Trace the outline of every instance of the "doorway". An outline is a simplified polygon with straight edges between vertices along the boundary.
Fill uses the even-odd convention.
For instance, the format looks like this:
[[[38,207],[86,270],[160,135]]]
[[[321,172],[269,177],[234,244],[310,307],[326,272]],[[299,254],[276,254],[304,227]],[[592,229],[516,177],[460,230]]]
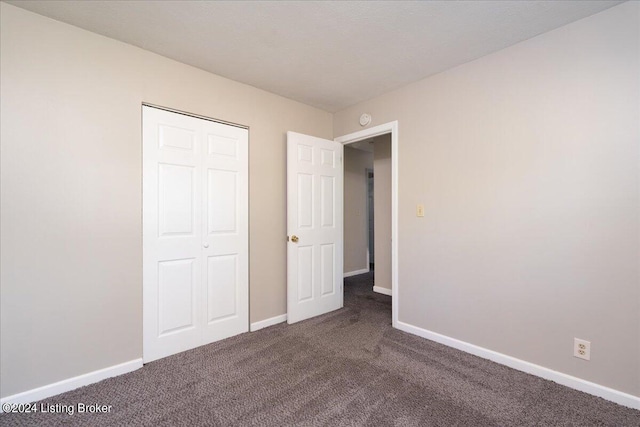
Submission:
[[[392,291],[391,276],[391,134],[383,134],[376,137],[352,143],[344,146],[344,231],[345,278],[359,274],[369,273],[371,288],[375,292],[390,296]]]
[[[344,183],[343,156],[345,145],[387,134],[389,141],[389,162],[391,204],[390,209],[391,224],[390,249],[391,255],[390,275],[392,302],[392,326],[398,327],[398,213],[398,122],[391,122],[336,138],[332,141],[293,132],[287,132],[287,323],[292,323],[342,308],[344,299],[343,282],[344,273],[343,242],[344,227],[343,204]]]
[[[393,327],[397,327],[398,319],[399,296],[398,271],[398,140],[398,122],[394,121],[335,138],[335,141],[341,143],[346,147],[350,144],[372,139],[384,135],[388,135],[389,141],[389,157],[388,166],[390,174],[390,191],[391,197],[390,215],[391,219],[390,242],[390,273],[392,304],[392,323]],[[379,255],[374,248],[374,262],[376,270],[380,270],[375,260]],[[374,170],[374,179],[376,178]]]

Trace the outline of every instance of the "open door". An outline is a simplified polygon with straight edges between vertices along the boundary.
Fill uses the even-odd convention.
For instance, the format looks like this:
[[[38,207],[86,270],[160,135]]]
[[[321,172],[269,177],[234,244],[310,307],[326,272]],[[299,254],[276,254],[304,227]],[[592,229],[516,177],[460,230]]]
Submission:
[[[287,228],[288,235],[287,258],[287,319],[290,324],[338,309],[343,305],[343,144],[293,132],[287,132]]]

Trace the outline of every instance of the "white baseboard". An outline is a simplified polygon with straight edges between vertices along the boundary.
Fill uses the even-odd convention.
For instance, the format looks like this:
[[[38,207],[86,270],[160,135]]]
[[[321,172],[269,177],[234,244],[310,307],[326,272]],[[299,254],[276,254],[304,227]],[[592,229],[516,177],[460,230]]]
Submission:
[[[400,330],[428,339],[495,362],[557,383],[616,403],[634,409],[640,409],[640,397],[632,395],[547,368],[459,340],[399,321],[395,327]]]
[[[387,288],[377,286],[373,286],[373,291],[378,293],[390,296],[392,296],[392,290]]]
[[[251,323],[250,327],[250,331],[253,332],[271,326],[287,321],[287,314],[283,314],[278,316],[277,316],[260,321]]]
[[[41,400],[56,395],[112,377],[135,371],[143,366],[142,358],[141,358],[98,370],[74,377],[13,395],[0,399],[0,404],[9,403],[29,403]]]
[[[362,269],[344,273],[344,278],[362,274],[369,273],[370,269],[368,268],[364,268],[366,269]]]

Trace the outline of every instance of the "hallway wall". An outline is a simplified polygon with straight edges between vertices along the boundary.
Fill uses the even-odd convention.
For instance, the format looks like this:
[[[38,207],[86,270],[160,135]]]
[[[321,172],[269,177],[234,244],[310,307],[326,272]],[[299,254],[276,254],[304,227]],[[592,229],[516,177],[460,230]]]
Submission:
[[[373,168],[373,153],[353,148],[346,145],[344,149],[344,274],[368,269],[367,260],[368,229],[367,218],[367,183],[366,168]]]

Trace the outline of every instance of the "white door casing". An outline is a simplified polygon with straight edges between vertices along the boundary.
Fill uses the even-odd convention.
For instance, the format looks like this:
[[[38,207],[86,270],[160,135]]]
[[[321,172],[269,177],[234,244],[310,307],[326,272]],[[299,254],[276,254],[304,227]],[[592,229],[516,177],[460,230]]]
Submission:
[[[143,105],[143,361],[147,362],[247,331],[248,327],[248,130],[150,107]]]
[[[391,122],[371,127],[342,136],[336,137],[335,141],[342,144],[348,144],[372,138],[385,134],[391,134],[391,219],[391,256],[392,260],[391,264],[392,276],[392,327],[397,328],[399,324],[399,271],[398,267],[399,229],[398,199],[399,195],[399,155],[399,126],[397,121]]]
[[[288,234],[287,259],[287,322],[293,323],[338,309],[343,305],[343,144],[293,132],[287,132],[287,224]]]

